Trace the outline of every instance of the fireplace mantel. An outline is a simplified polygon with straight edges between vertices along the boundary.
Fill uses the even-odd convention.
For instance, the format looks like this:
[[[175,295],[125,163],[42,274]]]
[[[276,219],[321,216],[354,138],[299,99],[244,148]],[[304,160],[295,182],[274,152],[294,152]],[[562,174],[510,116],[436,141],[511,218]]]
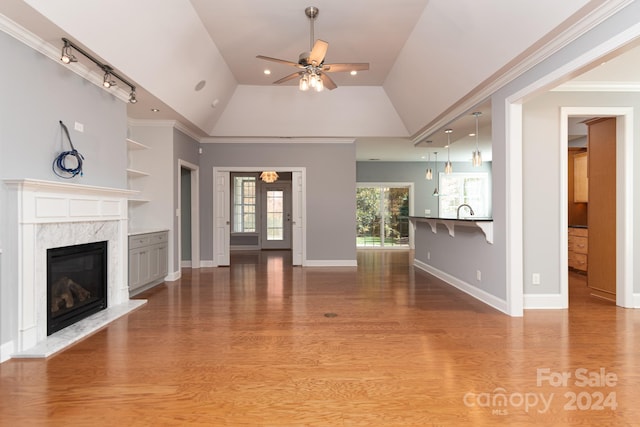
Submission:
[[[13,357],[46,357],[102,327],[108,322],[140,306],[146,301],[129,300],[127,243],[128,233],[128,199],[137,192],[125,189],[91,186],[72,183],[27,179],[17,180],[3,180],[8,192],[8,205],[7,219],[15,224],[12,239],[16,245],[18,270],[16,300],[18,311],[16,330],[11,334],[15,337]],[[46,332],[46,249],[93,242],[98,240],[108,240],[108,305],[106,309],[49,336]]]

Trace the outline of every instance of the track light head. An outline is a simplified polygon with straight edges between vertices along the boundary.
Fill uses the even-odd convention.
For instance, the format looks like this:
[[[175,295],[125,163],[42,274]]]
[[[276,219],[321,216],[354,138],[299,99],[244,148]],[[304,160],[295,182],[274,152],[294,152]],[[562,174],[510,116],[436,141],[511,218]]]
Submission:
[[[103,80],[103,85],[105,88],[109,88],[117,85],[117,83],[112,77],[110,70],[105,66],[105,74]]]
[[[64,45],[62,49],[61,57],[61,61],[66,64],[72,63],[73,62],[77,62],[77,58],[73,54],[69,42],[65,41]]]
[[[137,103],[136,94],[135,90],[132,90],[130,94],[129,101],[129,102],[133,104]]]

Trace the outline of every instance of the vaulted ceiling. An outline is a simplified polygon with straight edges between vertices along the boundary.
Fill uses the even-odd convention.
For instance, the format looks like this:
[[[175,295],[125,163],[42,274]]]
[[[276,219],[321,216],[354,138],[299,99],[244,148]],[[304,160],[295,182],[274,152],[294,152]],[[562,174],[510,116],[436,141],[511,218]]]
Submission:
[[[106,62],[139,86],[138,103],[127,108],[132,119],[175,119],[202,140],[232,140],[236,138],[350,138],[362,145],[396,147],[396,151],[413,149],[414,144],[484,100],[496,83],[517,75],[558,48],[574,26],[611,1],[597,0],[490,0],[481,2],[468,0],[309,0],[309,4],[294,0],[113,0],[99,5],[85,0],[2,0],[0,13],[59,49],[62,45],[61,38],[66,36]],[[352,76],[348,73],[332,73],[338,89],[318,93],[298,91],[296,80],[274,86],[272,82],[296,70],[288,66],[255,58],[259,54],[297,62],[298,55],[310,48],[310,26],[303,10],[308,6],[317,6],[320,12],[314,26],[315,37],[329,42],[326,62],[369,62],[371,69]],[[464,130],[456,138],[468,135]]]

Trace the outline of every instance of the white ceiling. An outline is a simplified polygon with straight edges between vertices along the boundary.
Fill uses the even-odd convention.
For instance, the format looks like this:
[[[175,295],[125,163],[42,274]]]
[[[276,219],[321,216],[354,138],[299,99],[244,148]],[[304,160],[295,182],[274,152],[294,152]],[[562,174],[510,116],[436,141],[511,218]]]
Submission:
[[[295,0],[266,1],[262,0],[110,0],[108,14],[87,0],[1,0],[0,12],[54,47],[61,48],[61,37],[69,37],[138,85],[138,103],[127,108],[131,119],[177,120],[195,136],[224,138],[323,137],[355,139],[358,160],[419,160],[433,146],[441,147],[447,143],[441,128],[428,138],[432,144],[421,143],[414,147],[413,140],[423,140],[423,129],[441,121],[443,112],[449,110],[453,160],[469,160],[476,139],[467,135],[475,129],[474,118],[455,105],[499,74],[515,69],[553,40],[547,34],[562,33],[594,9],[613,2],[602,0],[539,0],[533,1],[491,0],[488,4],[469,0],[318,0],[305,3]],[[311,94],[294,91],[295,80],[281,88],[270,83],[294,71],[291,67],[256,59],[258,54],[297,62],[298,54],[309,49],[309,22],[303,11],[308,6],[317,6],[320,11],[315,23],[315,36],[330,43],[325,62],[370,62],[370,70],[351,77],[347,72],[331,74],[339,87],[330,93]],[[480,145],[485,159],[490,158],[490,105],[485,103],[471,109],[481,111]],[[205,83],[202,90],[195,89],[201,81]],[[265,68],[271,69],[271,76],[263,73]],[[297,125],[306,121],[303,132]],[[161,110],[152,114],[151,107]]]

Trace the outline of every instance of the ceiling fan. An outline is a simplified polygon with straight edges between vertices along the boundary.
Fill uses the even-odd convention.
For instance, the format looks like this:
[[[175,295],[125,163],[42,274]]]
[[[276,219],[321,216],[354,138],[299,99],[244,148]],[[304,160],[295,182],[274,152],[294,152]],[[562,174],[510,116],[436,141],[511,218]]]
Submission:
[[[305,13],[310,21],[310,52],[304,52],[299,55],[298,63],[294,62],[261,55],[257,55],[257,58],[269,61],[280,63],[298,68],[299,70],[276,81],[272,84],[279,84],[300,77],[299,86],[300,90],[305,91],[312,88],[319,92],[325,88],[331,90],[335,89],[338,85],[326,74],[332,72],[351,72],[369,70],[369,63],[347,63],[325,64],[324,61],[328,46],[327,42],[319,39],[314,42],[314,22],[320,10],[316,7],[310,6],[305,9]]]

